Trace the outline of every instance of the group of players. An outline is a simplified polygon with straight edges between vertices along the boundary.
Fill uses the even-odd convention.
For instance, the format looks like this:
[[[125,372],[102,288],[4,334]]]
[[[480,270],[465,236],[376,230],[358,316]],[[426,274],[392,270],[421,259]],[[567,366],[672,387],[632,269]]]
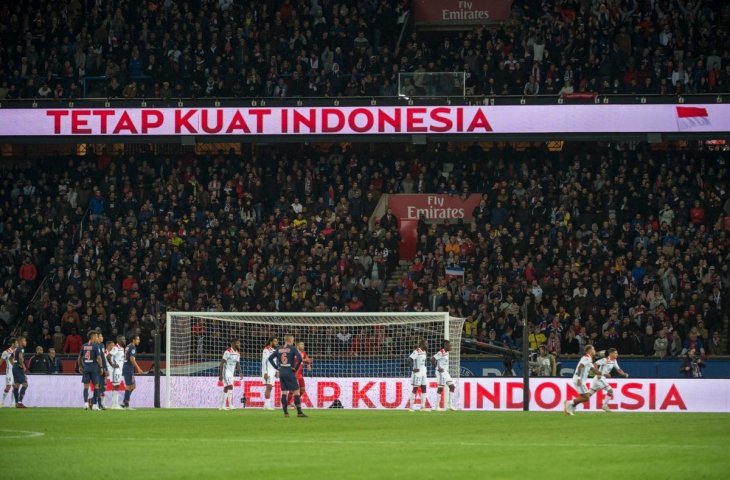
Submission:
[[[574,386],[579,394],[575,399],[564,401],[564,412],[568,415],[574,415],[578,405],[589,401],[592,395],[602,390],[607,392],[602,404],[602,409],[606,412],[611,412],[609,401],[613,399],[614,392],[611,386],[607,383],[606,379],[616,375],[626,378],[630,376],[620,368],[617,361],[618,355],[617,349],[613,348],[608,349],[602,359],[594,360],[597,354],[593,345],[587,345],[584,350],[584,355],[580,360],[574,372],[572,380]],[[587,381],[590,373],[594,374],[591,387],[587,389]]]
[[[106,386],[106,379],[109,378],[112,388],[110,409],[132,409],[129,404],[132,393],[136,388],[134,374],[145,374],[136,361],[136,349],[140,342],[140,335],[132,335],[128,345],[124,336],[118,336],[115,342],[109,339],[105,344],[102,333],[97,330],[90,330],[87,336],[87,343],[83,344],[77,360],[78,368],[82,374],[84,409],[95,410],[106,410],[104,403]],[[121,389],[122,377],[125,381],[123,402],[118,404],[118,393]],[[89,399],[90,386],[94,386],[92,395]]]
[[[289,407],[293,405],[296,409],[298,417],[306,417],[301,408],[301,398],[306,391],[304,368],[312,370],[312,358],[306,353],[304,341],[294,342],[294,336],[288,333],[284,338],[284,344],[280,345],[277,337],[273,336],[268,339],[262,351],[261,364],[261,373],[265,387],[263,409],[274,410],[272,392],[277,378],[281,384],[281,404],[285,417],[289,416]],[[224,388],[219,409],[229,410],[234,408],[232,398],[235,378],[237,374],[242,377],[240,362],[240,339],[233,339],[223,355],[219,367],[219,381]],[[428,382],[427,375],[427,356],[424,342],[419,340],[415,349],[408,358],[411,375],[412,390],[408,407],[409,411],[415,411],[416,393],[421,392],[421,410],[426,411],[430,410],[426,396]],[[435,371],[438,383],[437,396],[433,403],[435,411],[440,409],[440,397],[447,386],[444,404],[449,409],[456,410],[454,401],[455,385],[449,373],[449,363],[450,341],[444,340],[440,350],[430,358]]]
[[[78,370],[82,375],[84,410],[106,410],[105,401],[106,380],[108,377],[112,386],[109,408],[114,409],[130,409],[129,404],[131,395],[135,388],[134,374],[145,374],[136,362],[136,349],[140,342],[139,335],[133,335],[128,345],[124,336],[118,336],[115,342],[110,340],[105,343],[101,332],[97,330],[90,330],[87,335],[88,340],[82,347],[77,360]],[[5,405],[6,400],[12,388],[12,404],[17,408],[26,408],[23,401],[28,386],[27,371],[24,355],[27,342],[25,336],[19,336],[1,355],[6,366],[5,385],[1,407]],[[118,393],[122,388],[121,380],[124,379],[124,398],[122,403],[118,403]],[[93,386],[91,399],[88,392]]]
[[[94,330],[88,332],[88,341],[82,347],[77,360],[79,370],[82,374],[84,409],[107,409],[104,405],[106,378],[110,379],[112,390],[110,409],[130,409],[129,402],[135,387],[135,374],[145,374],[136,361],[136,349],[140,342],[139,335],[133,335],[128,345],[124,336],[118,336],[115,342],[110,340],[105,343],[101,332]],[[312,358],[306,354],[303,340],[295,344],[293,335],[287,334],[281,347],[277,337],[270,337],[262,351],[261,369],[264,386],[264,410],[274,410],[271,394],[277,377],[281,386],[281,404],[285,417],[289,416],[288,408],[293,404],[299,417],[307,417],[301,409],[301,398],[306,390],[304,368],[312,369]],[[587,345],[574,373],[572,382],[580,396],[564,402],[564,413],[574,415],[577,405],[588,401],[598,391],[607,391],[601,409],[610,413],[609,401],[613,398],[613,389],[605,380],[615,375],[629,377],[617,364],[618,352],[615,348],[608,349],[603,358],[595,360],[597,350],[591,345]],[[28,341],[21,335],[2,354],[2,360],[6,365],[6,383],[0,407],[4,406],[11,389],[15,408],[26,408],[23,401],[28,385],[24,353]],[[449,373],[450,342],[444,339],[441,349],[430,358],[437,380],[437,394],[431,403],[436,411],[440,410],[441,397],[444,393],[444,408],[455,410],[455,385]],[[421,411],[430,411],[427,396],[427,354],[424,340],[418,340],[416,347],[408,358],[412,388],[407,410],[415,411],[416,394],[421,393]],[[235,375],[242,376],[239,339],[234,339],[223,355],[219,368],[219,381],[224,385],[220,409],[229,410],[234,408],[232,399]],[[122,377],[125,381],[123,402],[119,405],[118,400]],[[590,389],[586,386],[590,373],[595,374]],[[89,387],[93,385],[93,394],[89,397]]]
[[[301,418],[307,418],[301,407],[301,397],[305,392],[305,383],[303,372],[305,365],[311,370],[311,360],[304,350],[304,342],[300,341],[295,344],[293,335],[288,334],[284,336],[284,345],[279,345],[278,337],[270,337],[263,350],[262,357],[262,375],[265,386],[265,394],[264,409],[273,410],[271,394],[274,386],[275,379],[278,378],[281,386],[281,403],[285,417],[289,417],[289,406],[293,405],[297,411],[297,416]],[[223,394],[219,410],[230,410],[234,408],[232,399],[235,375],[243,376],[240,364],[240,339],[233,339],[222,357],[219,368],[219,380],[223,386]]]
[[[27,344],[27,340],[23,335],[13,340],[11,344],[2,354],[2,360],[5,364],[5,387],[0,407],[4,407],[7,398],[12,389],[12,404],[17,408],[26,408],[23,401],[28,385],[26,374],[27,368],[25,364],[24,351]]]

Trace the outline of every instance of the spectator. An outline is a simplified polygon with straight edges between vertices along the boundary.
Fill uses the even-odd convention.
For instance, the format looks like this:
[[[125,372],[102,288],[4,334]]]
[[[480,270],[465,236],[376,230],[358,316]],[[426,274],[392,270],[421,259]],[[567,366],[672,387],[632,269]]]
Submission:
[[[59,374],[63,373],[63,364],[60,358],[56,357],[56,351],[53,347],[48,350],[48,372],[46,373],[53,374]]]
[[[49,359],[44,353],[43,347],[37,346],[35,350],[35,355],[30,359],[29,364],[29,369],[30,373],[37,374],[48,374],[51,367]]]
[[[63,350],[65,354],[75,355],[80,352],[83,341],[76,328],[72,328],[71,332],[66,338]]]
[[[653,351],[654,349],[654,355],[660,358],[660,359],[666,357],[669,349],[669,338],[668,340],[669,333],[663,329],[658,333],[656,338],[654,342]]]

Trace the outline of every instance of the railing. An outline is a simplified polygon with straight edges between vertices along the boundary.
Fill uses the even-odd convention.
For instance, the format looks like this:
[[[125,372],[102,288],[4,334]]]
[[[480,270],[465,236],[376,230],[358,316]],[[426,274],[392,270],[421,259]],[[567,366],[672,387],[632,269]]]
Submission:
[[[572,104],[583,101],[591,103],[616,104],[686,104],[730,103],[730,92],[725,93],[673,95],[641,94],[603,95],[592,96],[586,100],[568,100],[555,95],[536,95],[532,96],[510,95],[441,95],[429,96],[417,95],[406,98],[394,96],[344,97],[247,97],[166,98],[125,99],[121,98],[92,98],[68,100],[44,99],[16,99],[0,101],[0,108],[99,108],[122,107],[133,108],[218,107],[264,106],[271,107],[322,106],[402,105],[406,103],[413,105],[430,105],[448,103],[454,105],[541,105]]]
[[[28,314],[35,312],[37,313],[42,311],[40,307],[43,297],[43,295],[46,291],[48,284],[54,280],[56,275],[56,271],[50,271],[41,281],[27,305],[22,310],[22,312],[16,320],[16,324],[13,330],[13,335],[16,336],[20,334],[20,330],[22,329],[23,321]],[[90,213],[90,209],[87,208],[79,223],[77,232],[78,236],[77,245],[80,243],[83,237],[84,228],[84,224]],[[75,234],[72,238],[76,238]]]
[[[87,208],[85,212],[80,221],[78,232],[78,243],[82,242],[84,229],[84,224],[86,220],[90,215],[90,208]]]

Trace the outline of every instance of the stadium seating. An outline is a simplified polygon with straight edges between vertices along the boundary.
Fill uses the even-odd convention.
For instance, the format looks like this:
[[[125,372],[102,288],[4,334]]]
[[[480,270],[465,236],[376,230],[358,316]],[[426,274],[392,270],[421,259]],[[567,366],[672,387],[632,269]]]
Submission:
[[[729,7],[721,0],[694,2],[682,0],[586,1],[559,1],[515,0],[512,17],[506,24],[446,35],[411,32],[408,2],[348,0],[277,0],[269,2],[198,2],[168,1],[95,3],[73,0],[51,4],[20,0],[0,7],[0,99],[107,97],[112,98],[397,96],[398,72],[467,72],[467,92],[479,95],[524,95],[592,92],[602,94],[673,94],[730,92]],[[422,84],[415,80],[412,95],[428,94]]]
[[[722,331],[730,280],[726,218],[730,215],[725,154],[701,151],[651,151],[646,143],[631,151],[586,142],[564,152],[493,150],[484,152],[478,144],[440,159],[435,151],[422,193],[484,192],[485,203],[472,224],[419,227],[418,259],[411,263],[398,263],[398,225],[383,217],[369,230],[368,221],[381,194],[403,192],[403,179],[421,164],[415,154],[368,156],[305,149],[299,157],[275,147],[267,155],[246,157],[241,170],[230,168],[241,159],[225,152],[209,157],[165,157],[149,155],[112,158],[105,154],[2,165],[0,276],[0,327],[4,337],[12,329],[29,334],[30,344],[72,353],[76,343],[65,338],[98,326],[108,335],[142,333],[141,352],[149,352],[155,316],[164,323],[165,309],[209,311],[379,311],[447,310],[467,317],[466,337],[483,342],[520,342],[518,316],[525,315],[536,338],[556,352],[573,353],[589,339],[603,346],[619,346],[623,354],[677,355],[696,331],[707,354],[724,352],[723,346],[712,346],[713,331]],[[463,266],[464,281],[444,277],[445,266]],[[447,180],[437,166],[444,160],[454,164]]]

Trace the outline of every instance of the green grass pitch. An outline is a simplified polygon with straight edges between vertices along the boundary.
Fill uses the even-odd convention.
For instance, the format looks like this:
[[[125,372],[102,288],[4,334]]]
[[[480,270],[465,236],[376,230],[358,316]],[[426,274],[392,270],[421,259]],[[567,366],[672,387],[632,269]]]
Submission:
[[[438,412],[313,410],[308,418],[283,418],[282,413],[249,409],[226,412],[214,410],[182,410],[90,411],[63,409],[0,409],[0,479],[70,479],[91,478],[165,479],[348,479],[548,479],[595,478],[608,479],[730,479],[730,414],[703,414],[579,413],[572,418],[559,413]]]

